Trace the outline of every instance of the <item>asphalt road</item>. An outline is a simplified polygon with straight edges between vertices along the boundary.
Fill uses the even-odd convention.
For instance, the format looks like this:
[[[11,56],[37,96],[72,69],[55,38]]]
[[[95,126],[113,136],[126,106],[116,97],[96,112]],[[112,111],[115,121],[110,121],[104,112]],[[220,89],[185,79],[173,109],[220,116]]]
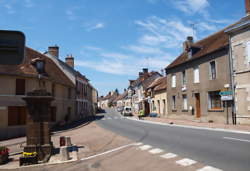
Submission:
[[[206,165],[210,165],[221,169],[225,171],[250,171],[250,134],[231,133],[220,131],[214,131],[198,129],[186,128],[171,126],[159,125],[135,121],[127,119],[116,119],[121,116],[116,111],[108,109],[105,114],[100,115],[108,119],[96,121],[98,125],[104,128],[135,141],[141,142],[172,152],[184,157],[191,158]]]

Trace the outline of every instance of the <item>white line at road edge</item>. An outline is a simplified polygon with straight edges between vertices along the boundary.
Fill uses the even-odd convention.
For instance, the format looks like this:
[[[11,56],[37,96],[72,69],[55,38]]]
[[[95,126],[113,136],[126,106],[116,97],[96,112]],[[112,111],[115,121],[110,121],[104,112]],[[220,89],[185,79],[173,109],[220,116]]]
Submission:
[[[209,128],[205,127],[191,126],[182,125],[172,124],[165,123],[159,122],[150,121],[146,120],[139,120],[134,118],[126,117],[126,119],[127,119],[135,121],[147,123],[159,125],[174,127],[178,127],[189,128],[202,130],[217,131],[223,132],[234,133],[246,134],[250,135],[250,132],[245,131],[231,130],[219,128]]]
[[[81,161],[89,160],[90,159],[100,156],[111,153],[115,151],[117,151],[131,146],[135,146],[138,144],[136,143],[130,143],[132,144],[125,145],[111,150],[98,154],[84,158],[81,159]]]
[[[250,140],[240,139],[229,137],[222,137],[225,139],[238,141],[245,142],[249,142],[250,144]]]

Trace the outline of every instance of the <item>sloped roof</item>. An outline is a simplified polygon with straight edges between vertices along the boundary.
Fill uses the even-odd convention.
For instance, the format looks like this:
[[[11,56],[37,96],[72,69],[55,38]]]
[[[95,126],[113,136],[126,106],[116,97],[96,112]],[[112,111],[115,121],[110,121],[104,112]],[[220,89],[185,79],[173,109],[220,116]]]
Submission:
[[[247,17],[244,17],[235,23],[234,23],[215,33],[193,44],[192,46],[201,48],[198,52],[193,55],[192,58],[188,59],[188,53],[186,52],[184,52],[178,57],[169,65],[166,68],[167,70],[177,66],[184,63],[197,59],[216,51],[222,49],[227,46],[229,45],[229,37],[227,33],[226,32],[230,29],[232,29],[236,27],[241,25],[243,23],[249,22],[250,16],[245,16]]]
[[[157,91],[166,90],[167,86],[167,77],[161,77],[160,81],[158,82],[160,82],[154,89],[154,91]]]
[[[122,94],[121,94],[114,100],[115,102],[123,99],[128,95],[128,91],[126,91]]]
[[[188,57],[188,53],[186,52],[184,52],[178,57],[169,65],[168,65],[166,69],[169,69],[189,61],[200,58],[206,55],[207,54],[214,52],[217,50],[224,48],[226,46],[228,46],[229,42],[228,35],[223,31],[225,30],[222,30],[210,36],[197,42],[193,44],[193,46],[202,48],[189,59]]]
[[[155,87],[161,83],[161,80],[165,77],[160,77],[156,79],[146,88],[149,89],[154,88]]]
[[[142,81],[141,84],[142,85],[144,89],[148,89],[147,88],[153,81],[154,83],[155,78],[156,80],[155,76],[157,75],[161,76],[162,75],[157,72],[151,72],[148,78]]]
[[[25,59],[22,64],[18,65],[0,65],[0,74],[3,75],[23,76],[26,77],[38,77],[38,74],[36,69],[31,63],[32,60],[38,58],[40,58],[44,60],[45,62],[45,70],[47,74],[47,78],[52,81],[65,85],[73,87],[74,85],[68,78],[57,66],[52,60],[45,55],[28,47],[25,48],[26,52],[26,56]]]

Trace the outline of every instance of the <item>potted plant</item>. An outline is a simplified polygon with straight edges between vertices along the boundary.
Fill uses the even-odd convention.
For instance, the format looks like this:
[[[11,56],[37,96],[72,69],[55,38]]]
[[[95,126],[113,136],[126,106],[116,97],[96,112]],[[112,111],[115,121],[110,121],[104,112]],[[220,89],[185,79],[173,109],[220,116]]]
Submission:
[[[6,164],[4,163],[8,162],[9,158],[9,149],[8,148],[4,146],[0,146],[0,164]]]

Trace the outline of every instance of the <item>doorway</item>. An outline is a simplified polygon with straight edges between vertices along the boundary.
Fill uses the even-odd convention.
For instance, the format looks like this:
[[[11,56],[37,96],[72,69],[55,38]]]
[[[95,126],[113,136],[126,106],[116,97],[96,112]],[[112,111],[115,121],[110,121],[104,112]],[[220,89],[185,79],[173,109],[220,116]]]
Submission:
[[[201,117],[201,113],[200,102],[200,94],[199,93],[195,93],[196,105],[196,117],[199,118]]]

